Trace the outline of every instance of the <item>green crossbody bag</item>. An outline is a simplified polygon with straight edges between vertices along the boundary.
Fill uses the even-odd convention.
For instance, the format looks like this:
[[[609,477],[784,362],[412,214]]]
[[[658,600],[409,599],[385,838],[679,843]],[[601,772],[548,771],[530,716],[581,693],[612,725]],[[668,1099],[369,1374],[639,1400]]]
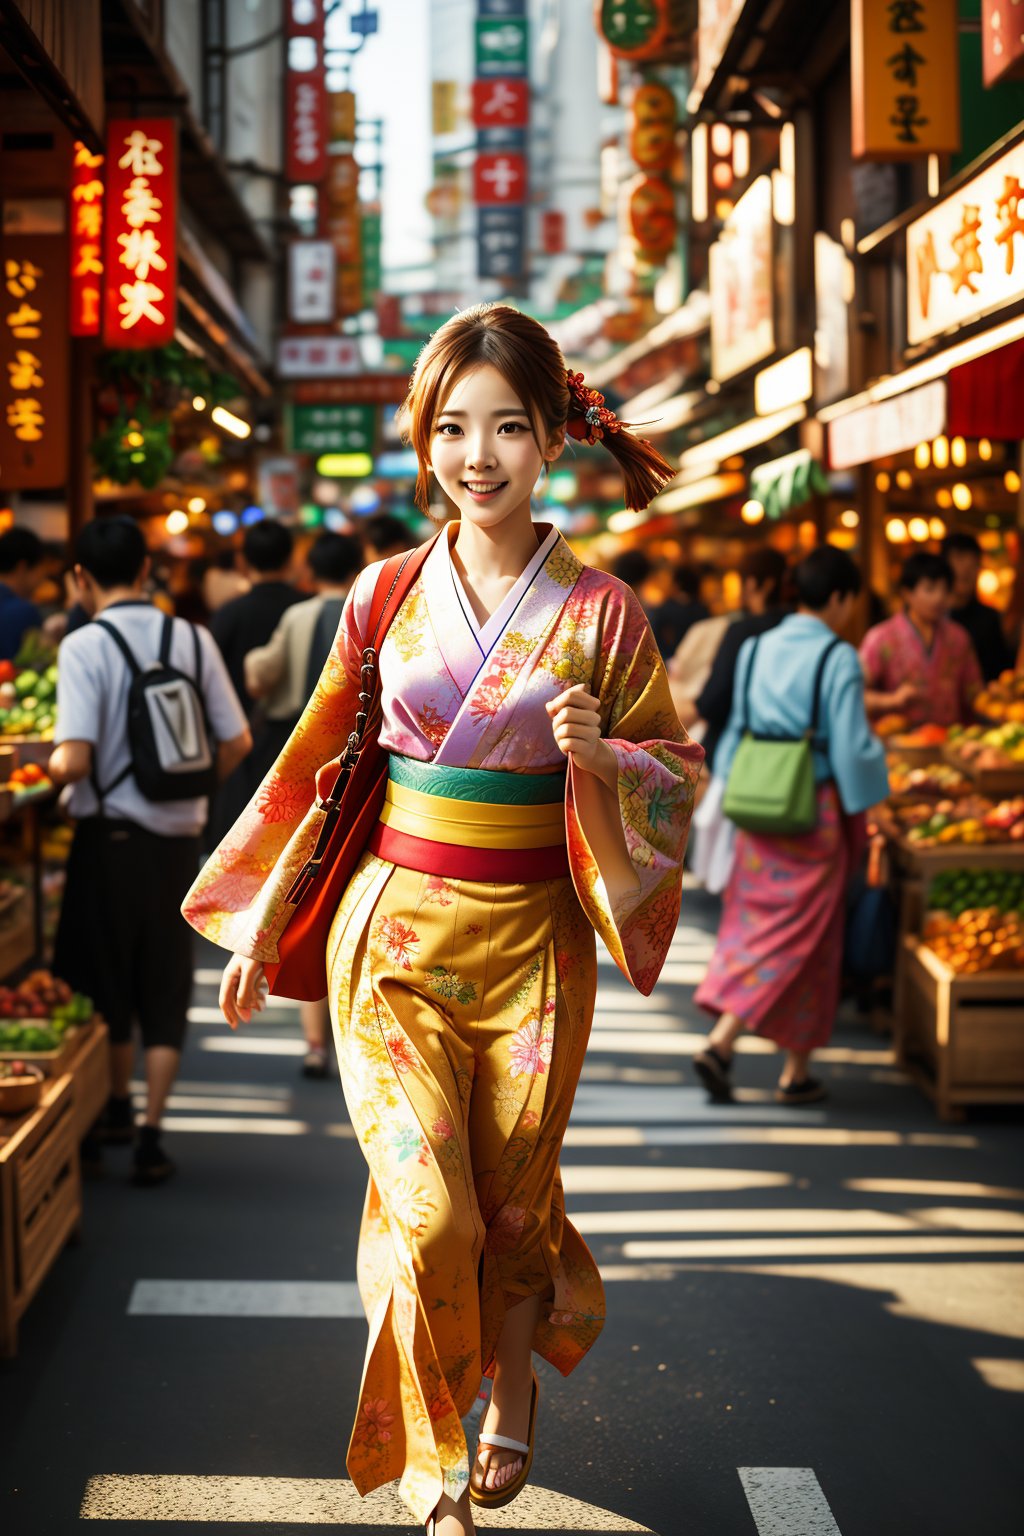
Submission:
[[[744,730],[727,782],[722,807],[724,815],[742,830],[767,834],[790,835],[813,831],[817,823],[817,801],[813,749],[818,730],[823,673],[828,657],[840,641],[836,637],[820,655],[815,676],[810,728],[799,738],[781,738],[755,734],[750,728],[750,699],[759,638],[755,642],[747,675],[744,698]]]

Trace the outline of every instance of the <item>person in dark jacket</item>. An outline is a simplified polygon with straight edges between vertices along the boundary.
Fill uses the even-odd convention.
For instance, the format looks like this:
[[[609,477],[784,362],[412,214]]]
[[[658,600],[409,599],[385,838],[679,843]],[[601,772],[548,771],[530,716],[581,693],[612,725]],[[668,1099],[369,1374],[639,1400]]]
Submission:
[[[1013,665],[1013,657],[1005,637],[998,611],[979,597],[977,591],[982,558],[980,545],[976,537],[968,532],[953,532],[943,541],[942,552],[953,571],[953,585],[949,617],[967,631],[974,645],[985,681],[991,681]]]
[[[748,638],[762,634],[778,625],[788,612],[782,600],[787,567],[784,555],[768,545],[750,551],[741,562],[743,615],[730,625],[724,635],[706,683],[696,704],[698,716],[708,723],[704,743],[707,763],[713,767],[715,750],[728,722],[732,706],[735,669],[741,647]]]
[[[668,597],[650,613],[650,623],[662,656],[667,659],[674,655],[685,635],[692,625],[707,618],[710,611],[700,599],[702,579],[698,570],[680,564],[672,567],[672,588]]]
[[[46,553],[42,540],[29,528],[13,527],[0,536],[0,659],[11,660],[17,655],[26,631],[42,627],[42,612],[31,598],[43,575]]]

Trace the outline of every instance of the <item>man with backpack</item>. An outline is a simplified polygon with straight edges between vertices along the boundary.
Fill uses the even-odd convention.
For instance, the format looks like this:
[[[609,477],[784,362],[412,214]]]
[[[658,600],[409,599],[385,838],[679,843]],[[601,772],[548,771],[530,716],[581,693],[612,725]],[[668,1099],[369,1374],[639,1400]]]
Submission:
[[[161,1116],[180,1063],[192,986],[192,937],[178,910],[198,868],[209,793],[251,750],[251,734],[218,648],[207,632],[163,614],[142,596],[150,563],[143,534],[131,517],[91,521],[77,538],[75,574],[83,604],[93,620],[64,640],[59,653],[57,730],[49,770],[56,783],[71,786],[65,805],[77,822],[56,944],[55,971],[94,999],[110,1028],[113,1085],[105,1126],[106,1140],[132,1141],[134,1130],[130,1089],[134,1058],[132,1023],[139,1022],[145,1053],[148,1106],[135,1144],[134,1177],[141,1184],[160,1183],[175,1171],[160,1142]]]

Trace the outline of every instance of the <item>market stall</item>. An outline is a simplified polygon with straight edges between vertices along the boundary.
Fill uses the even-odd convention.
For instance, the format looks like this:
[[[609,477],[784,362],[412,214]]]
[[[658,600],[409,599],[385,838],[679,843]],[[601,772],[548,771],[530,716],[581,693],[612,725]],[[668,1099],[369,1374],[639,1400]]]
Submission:
[[[1024,1103],[1024,725],[1015,715],[1024,694],[1024,679],[1008,675],[989,688],[982,700],[991,723],[942,731],[935,727],[888,736],[891,795],[876,820],[887,841],[899,912],[893,995],[893,1025],[897,1056],[934,1101],[941,1119],[960,1118],[970,1105]]]

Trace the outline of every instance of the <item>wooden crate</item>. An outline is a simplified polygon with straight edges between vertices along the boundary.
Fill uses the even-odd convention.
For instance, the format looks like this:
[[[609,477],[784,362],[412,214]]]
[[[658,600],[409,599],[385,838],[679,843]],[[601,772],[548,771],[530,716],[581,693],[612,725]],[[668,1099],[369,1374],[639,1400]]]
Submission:
[[[978,792],[1001,798],[1024,794],[1024,764],[1003,769],[979,769],[962,758],[953,746],[947,745],[943,752],[944,760],[964,773],[971,779]]]
[[[95,1123],[105,1107],[110,1093],[110,1059],[107,1027],[102,1018],[96,1016],[91,1022],[76,1032],[76,1038],[69,1058],[68,1069],[74,1078],[74,1105],[76,1141],[81,1142]]]
[[[941,1119],[961,1119],[966,1105],[1024,1103],[1024,973],[1007,971],[960,976],[917,938],[907,936],[902,940],[901,975],[895,1006],[895,1045],[899,1064],[914,1075],[934,1102]]]
[[[46,1083],[38,1107],[24,1116],[0,1120],[0,1356],[10,1357],[16,1352],[18,1323],[66,1242],[78,1229],[81,1217],[81,1195],[74,1109],[74,1084],[70,1074]]]
[[[886,838],[891,858],[897,870],[910,877],[927,878],[950,869],[1024,869],[1024,842],[950,843],[924,847],[909,841],[892,816],[882,809],[875,813],[878,828]]]
[[[68,1070],[72,1054],[77,1045],[77,1039],[83,1027],[75,1025],[70,1027],[56,1048],[50,1051],[22,1051],[11,1049],[0,1049],[0,1060],[21,1060],[29,1064],[38,1066],[48,1078],[62,1076]],[[43,1019],[36,1021],[41,1027],[46,1027],[48,1020]]]
[[[32,958],[35,952],[35,911],[32,893],[29,889],[24,895],[10,921],[0,926],[0,982],[4,981]]]

